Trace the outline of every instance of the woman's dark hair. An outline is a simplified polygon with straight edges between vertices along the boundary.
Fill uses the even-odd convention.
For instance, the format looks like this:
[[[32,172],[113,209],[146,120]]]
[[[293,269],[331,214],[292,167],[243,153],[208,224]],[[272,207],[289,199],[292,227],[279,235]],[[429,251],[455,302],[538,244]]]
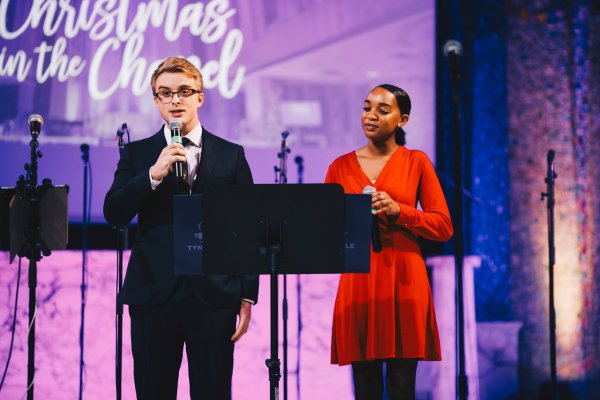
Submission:
[[[393,94],[396,100],[401,113],[401,114],[405,114],[410,115],[411,107],[411,101],[409,95],[402,89],[394,85],[388,84],[382,84],[378,86],[376,86],[384,89]],[[397,127],[395,133],[395,142],[399,145],[406,145],[406,134],[402,127]]]

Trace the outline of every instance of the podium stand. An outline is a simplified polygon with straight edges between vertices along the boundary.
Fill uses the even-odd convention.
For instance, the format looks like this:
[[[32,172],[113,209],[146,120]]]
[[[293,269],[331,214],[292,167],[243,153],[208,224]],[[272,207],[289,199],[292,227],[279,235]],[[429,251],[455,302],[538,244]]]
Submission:
[[[336,184],[294,185],[275,185],[264,185],[214,186],[208,187],[203,199],[203,272],[207,274],[231,274],[235,275],[258,274],[270,274],[271,343],[270,358],[265,361],[269,371],[270,400],[279,399],[280,362],[278,355],[278,274],[319,274],[344,272],[345,262],[345,200],[342,187]],[[370,219],[370,200],[364,202],[365,216]],[[370,226],[364,237],[368,247],[370,236]],[[364,243],[358,247],[366,247]]]

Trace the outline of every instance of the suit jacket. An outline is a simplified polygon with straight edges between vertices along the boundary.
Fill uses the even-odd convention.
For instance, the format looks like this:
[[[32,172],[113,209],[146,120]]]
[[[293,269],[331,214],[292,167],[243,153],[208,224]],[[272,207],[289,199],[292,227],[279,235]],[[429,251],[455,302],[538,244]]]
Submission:
[[[148,138],[127,144],[122,151],[112,185],[105,198],[104,205],[104,214],[107,221],[116,226],[125,226],[138,214],[138,230],[131,254],[123,286],[118,299],[123,303],[133,305],[148,305],[161,304],[170,296],[180,278],[174,275],[172,196],[178,192],[174,173],[170,173],[154,191],[150,186],[149,168],[155,163],[166,143],[162,127],[159,132]],[[202,194],[208,184],[253,184],[252,175],[242,147],[217,137],[204,129],[202,135],[202,154],[196,180],[192,189],[193,194]],[[200,302],[210,307],[238,307],[242,297],[256,302],[258,294],[258,276],[224,276],[187,277]]]

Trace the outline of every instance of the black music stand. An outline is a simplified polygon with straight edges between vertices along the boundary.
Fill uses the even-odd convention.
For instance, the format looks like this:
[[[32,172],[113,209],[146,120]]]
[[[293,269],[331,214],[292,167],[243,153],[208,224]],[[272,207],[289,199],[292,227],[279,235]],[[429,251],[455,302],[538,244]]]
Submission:
[[[340,273],[344,271],[345,201],[342,186],[335,184],[289,185],[266,185],[212,186],[207,188],[203,201],[203,269],[206,274],[270,274],[271,332],[271,358],[265,361],[269,370],[270,400],[279,399],[280,362],[278,355],[278,274],[313,274]]]
[[[10,204],[12,201],[15,191],[15,187],[0,187],[0,251],[10,251]]]
[[[20,179],[16,188],[2,188],[2,209],[0,213],[4,222],[8,216],[8,242],[6,242],[6,227],[2,234],[2,250],[10,250],[10,263],[16,256],[29,258],[29,272],[28,276],[29,296],[28,370],[27,377],[27,400],[33,400],[35,365],[35,322],[37,275],[37,264],[42,258],[50,255],[52,250],[59,250],[66,249],[68,238],[68,220],[67,207],[69,187],[65,185],[53,186],[49,179],[44,179],[42,185],[38,186],[24,180]]]

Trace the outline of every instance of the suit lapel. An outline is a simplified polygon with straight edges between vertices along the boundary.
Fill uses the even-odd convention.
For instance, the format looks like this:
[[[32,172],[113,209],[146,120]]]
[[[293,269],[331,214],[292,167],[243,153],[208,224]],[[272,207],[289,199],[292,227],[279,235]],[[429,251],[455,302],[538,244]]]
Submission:
[[[209,180],[209,178],[212,174],[220,155],[220,147],[216,137],[205,129],[202,134],[202,151],[200,163],[196,179],[194,183],[194,191],[196,192],[198,188],[202,188]]]

